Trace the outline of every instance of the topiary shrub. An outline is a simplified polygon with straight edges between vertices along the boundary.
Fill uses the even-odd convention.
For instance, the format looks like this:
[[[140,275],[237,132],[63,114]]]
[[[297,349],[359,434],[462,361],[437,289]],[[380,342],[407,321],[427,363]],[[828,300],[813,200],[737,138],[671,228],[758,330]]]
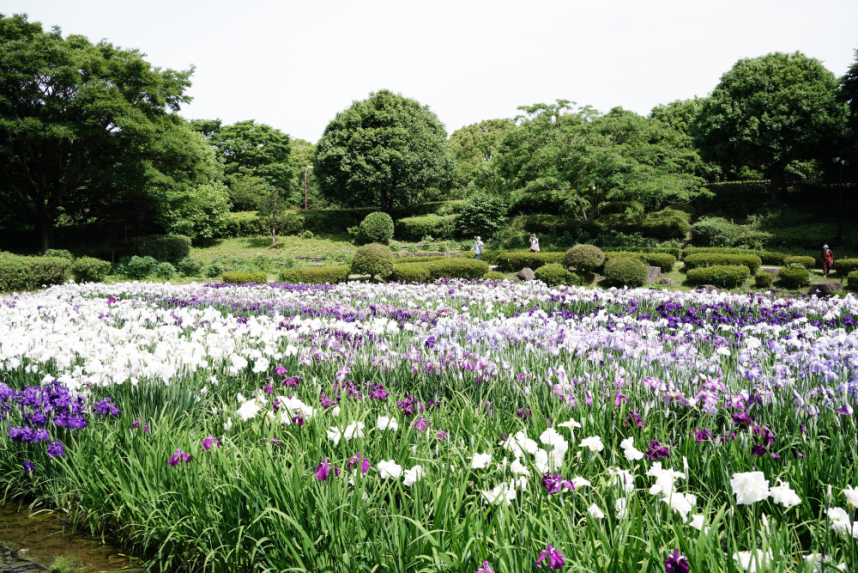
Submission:
[[[354,255],[352,260],[351,269],[352,274],[367,275],[384,279],[390,276],[393,271],[393,259],[391,251],[385,246],[377,243],[372,243],[360,247]]]
[[[689,270],[686,276],[686,283],[693,286],[706,284],[710,284],[722,288],[726,288],[730,289],[739,287],[745,282],[750,274],[749,270],[746,266],[732,265],[726,265],[722,266],[716,266],[697,268]]]
[[[279,275],[280,282],[291,284],[305,283],[310,284],[334,284],[347,281],[352,267],[345,265],[339,265],[337,266],[315,267],[308,267],[288,269],[281,271]]]
[[[191,244],[191,238],[186,236],[170,234],[172,235],[154,235],[146,237],[139,237],[131,239],[129,243],[129,254],[133,256],[144,257],[148,256],[160,261],[176,263],[189,255]]]
[[[181,276],[190,277],[200,276],[203,271],[204,265],[202,261],[189,257],[185,257],[178,263],[177,268]]]
[[[564,255],[563,262],[566,267],[572,267],[581,272],[593,273],[603,266],[605,259],[605,253],[597,247],[592,245],[578,245],[568,250]]]
[[[558,263],[552,263],[539,267],[534,274],[536,279],[540,280],[550,286],[579,286],[583,282],[579,276],[570,272],[562,265]]]
[[[755,283],[755,287],[760,288],[767,288],[772,286],[775,278],[774,274],[767,272],[759,271],[761,272],[757,272],[754,278]]]
[[[642,215],[644,212],[644,205],[637,201],[614,201],[610,202],[599,203],[598,212],[601,214],[623,214],[630,213],[636,215]]]
[[[137,256],[132,256],[125,266],[125,273],[129,278],[137,280],[146,278],[150,276],[154,273],[158,263],[156,259],[150,256],[141,257]]]
[[[784,258],[784,265],[801,265],[807,269],[813,268],[816,262],[815,257],[805,256],[792,256]]]
[[[788,267],[780,269],[778,277],[778,281],[781,286],[788,289],[799,289],[810,285],[810,272],[805,268],[793,268]]]
[[[314,236],[313,232],[308,230],[306,231],[304,231],[301,236],[304,239],[312,239]]]
[[[456,232],[457,222],[459,221],[460,215],[439,216],[434,214],[429,215],[404,218],[397,221],[396,228],[396,235],[398,239],[408,241],[421,241],[425,236],[430,236],[436,239],[449,239],[453,238]]]
[[[56,257],[24,257],[5,253],[0,255],[0,292],[4,292],[28,290],[35,290],[44,285],[48,286],[62,284],[68,281],[71,269],[71,263],[67,259]]]
[[[357,228],[355,239],[360,244],[373,243],[386,244],[392,239],[394,232],[394,224],[392,218],[387,213],[379,212],[373,212],[366,216]]]
[[[760,257],[753,255],[722,254],[714,253],[702,253],[686,256],[684,260],[686,269],[693,269],[714,266],[744,266],[748,268],[750,273],[756,274],[763,262]]]
[[[854,271],[858,270],[858,259],[840,259],[834,261],[833,268],[838,275],[848,275]]]
[[[485,280],[505,280],[506,278],[504,274],[500,272],[496,271],[491,271],[487,273],[481,277]]]
[[[853,291],[858,291],[858,271],[854,271],[848,274],[847,279],[846,288]]]
[[[761,258],[762,264],[769,266],[783,266],[787,255],[768,251],[735,248],[719,247],[702,247],[686,246],[683,250],[683,256],[689,256],[693,254],[715,253],[720,254],[754,255]]]
[[[48,249],[43,256],[46,257],[51,257],[62,258],[70,261],[74,261],[74,257],[70,252],[66,250],[56,249]]]
[[[647,267],[641,260],[633,258],[618,258],[608,261],[605,265],[604,273],[608,282],[615,286],[639,287],[644,285],[648,277],[648,272]]]
[[[214,261],[210,263],[205,267],[204,274],[206,278],[214,279],[221,276],[224,272],[224,267],[219,261]]]
[[[267,275],[262,272],[225,272],[223,275],[223,282],[231,284],[242,284],[246,283],[267,284]]]
[[[673,255],[664,253],[643,253],[648,265],[651,266],[659,267],[663,273],[671,273],[676,262],[676,259]]]
[[[415,262],[395,265],[393,272],[390,276],[390,280],[407,283],[417,282],[422,283],[428,282],[431,278],[431,270],[429,263]]]
[[[167,262],[163,262],[158,264],[155,268],[154,273],[156,277],[168,280],[172,278],[176,275],[176,268],[171,264]]]
[[[88,257],[82,257],[72,262],[72,271],[74,278],[77,282],[103,282],[106,276],[110,274],[111,270],[111,266],[110,262]]]

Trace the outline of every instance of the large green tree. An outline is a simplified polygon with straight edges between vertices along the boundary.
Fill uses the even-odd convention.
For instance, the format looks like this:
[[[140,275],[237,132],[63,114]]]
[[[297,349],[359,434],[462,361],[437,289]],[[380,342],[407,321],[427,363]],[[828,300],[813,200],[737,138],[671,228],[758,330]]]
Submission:
[[[762,166],[770,180],[771,201],[776,203],[781,179],[790,162],[811,160],[821,155],[842,136],[848,105],[837,100],[837,81],[833,73],[826,69],[820,61],[797,52],[793,54],[775,53],[761,57],[740,60],[724,75],[710,96],[705,100],[691,126],[691,132],[704,159],[731,166]]]
[[[377,206],[385,212],[395,205],[409,205],[417,203],[426,190],[432,188],[449,189],[454,179],[455,164],[449,149],[444,126],[427,106],[386,90],[370,94],[368,99],[354,102],[351,107],[340,113],[329,123],[318,143],[313,165],[321,194],[340,205],[354,207]]]
[[[467,187],[473,179],[475,169],[482,164],[491,160],[494,151],[506,132],[513,130],[516,126],[512,120],[506,119],[491,119],[463,127],[455,131],[449,139],[449,145],[456,164],[456,187],[462,189]]]
[[[211,129],[208,139],[224,169],[227,178],[242,176],[260,177],[272,185],[286,192],[292,189],[297,170],[292,161],[290,136],[268,125],[248,120],[225,126],[207,125],[203,122],[198,122],[197,126],[203,125],[202,131]]]
[[[304,197],[305,174],[306,172],[307,196],[307,204],[309,209],[318,209],[327,208],[334,205],[320,193],[318,181],[312,168],[307,170],[308,167],[313,167],[313,163],[316,151],[316,146],[311,142],[301,139],[292,139],[292,159],[294,163],[298,168],[297,178],[295,184],[300,201],[300,205],[303,209],[304,204],[303,195]]]
[[[64,40],[58,28],[46,33],[39,23],[30,23],[25,15],[0,18],[0,198],[0,208],[31,215],[40,237],[41,252],[52,247],[54,226],[61,215],[67,220],[83,219],[99,202],[143,197],[153,185],[166,189],[187,182],[183,167],[196,161],[197,147],[185,148],[180,142],[194,136],[176,113],[190,98],[185,94],[192,71],[161,70],[150,65],[137,50],[122,50],[106,42],[92,44],[85,37],[72,35]]]
[[[844,75],[840,80],[838,99],[849,106],[849,113],[848,126],[850,132],[848,138],[852,146],[854,146],[854,156],[858,156],[858,49],[855,50],[855,60]]]

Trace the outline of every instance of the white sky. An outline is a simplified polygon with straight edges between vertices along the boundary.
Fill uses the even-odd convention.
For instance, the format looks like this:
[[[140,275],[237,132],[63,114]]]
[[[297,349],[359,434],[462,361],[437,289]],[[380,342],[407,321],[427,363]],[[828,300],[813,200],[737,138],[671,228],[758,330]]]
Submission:
[[[180,112],[187,118],[221,118],[227,123],[248,119],[267,123],[297,137],[316,142],[333,115],[378,89],[390,89],[428,105],[446,125],[448,132],[485,119],[516,116],[518,106],[567,99],[605,111],[619,105],[644,115],[657,104],[709,93],[736,60],[777,51],[801,51],[824,62],[838,77],[845,72],[858,45],[858,0],[640,0],[588,1],[348,0],[344,1],[200,0],[0,0],[0,14],[26,13],[47,28],[60,25],[64,34],[83,34],[93,42],[104,38],[118,46],[141,49],[153,65],[178,69],[196,66],[191,93],[195,101]]]

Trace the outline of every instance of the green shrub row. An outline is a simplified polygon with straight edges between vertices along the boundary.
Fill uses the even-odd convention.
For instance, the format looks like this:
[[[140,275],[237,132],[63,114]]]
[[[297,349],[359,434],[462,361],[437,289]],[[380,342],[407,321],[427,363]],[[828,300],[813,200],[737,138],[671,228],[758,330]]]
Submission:
[[[546,264],[563,262],[565,255],[563,252],[548,252],[532,253],[529,251],[505,251],[498,254],[495,264],[498,266],[498,270],[506,272],[516,272],[526,267],[535,270]]]
[[[766,288],[771,287],[773,283],[775,278],[774,274],[768,272],[760,271],[756,273],[755,278],[755,287],[760,288]]]
[[[568,271],[562,264],[556,263],[551,263],[539,267],[535,272],[535,278],[545,283],[550,286],[579,286],[583,284],[584,280],[580,275]]]
[[[846,286],[849,290],[858,291],[858,271],[851,271],[847,276],[847,281]]]
[[[855,271],[858,271],[858,259],[839,259],[835,261],[833,267],[835,271],[839,275],[848,275]]]
[[[748,255],[708,253],[701,253],[688,256],[684,259],[686,269],[691,270],[705,267],[722,266],[744,266],[748,268],[750,273],[755,274],[762,264],[761,258],[754,255]]]
[[[110,262],[88,257],[82,257],[73,261],[72,266],[72,271],[75,281],[80,282],[103,282],[106,277],[110,274],[112,267]]]
[[[785,260],[788,255],[771,251],[757,250],[723,247],[704,247],[686,246],[682,253],[684,257],[695,254],[726,254],[751,255],[760,257],[763,265],[772,266],[783,266]]]
[[[390,281],[413,282],[424,282],[444,278],[477,279],[481,278],[490,270],[487,262],[460,258],[447,258],[449,259],[429,262],[412,263],[396,265],[390,277]]]
[[[72,268],[72,262],[65,258],[57,257],[27,257],[4,253],[0,253],[0,292],[5,292],[29,290],[35,290],[44,285],[48,286],[62,284],[69,280]]]
[[[283,283],[295,284],[299,283],[322,284],[334,284],[346,281],[351,271],[350,266],[344,265],[336,266],[314,267],[309,267],[286,269],[279,273],[279,280]]]
[[[262,284],[267,283],[268,279],[266,274],[261,272],[225,272],[223,275],[223,282],[233,284],[256,283]]]
[[[664,274],[672,271],[677,259],[673,255],[665,253],[624,252],[620,251],[610,251],[605,253],[605,258],[606,262],[616,258],[636,258],[642,260],[646,265],[659,267]]]
[[[481,277],[485,280],[505,280],[506,276],[502,273],[497,271],[490,271]]]
[[[537,192],[522,192],[514,194],[507,214],[512,217],[520,215],[525,215],[551,213],[562,215],[570,214],[570,207],[567,201],[568,192],[560,191],[541,191]]]
[[[789,265],[798,264],[803,266],[804,268],[809,269],[814,267],[816,263],[816,259],[814,257],[806,256],[792,256],[784,258],[784,265]]]
[[[484,250],[481,256],[481,259],[491,265],[495,265],[498,264],[498,257],[510,251],[494,250],[490,251]],[[475,255],[474,251],[467,251],[460,254],[460,258],[464,258],[475,259]]]
[[[721,288],[725,288],[730,289],[739,287],[743,284],[751,273],[747,266],[733,265],[727,266],[710,266],[690,269],[687,273],[686,279],[686,283],[693,286],[708,284]]]
[[[602,249],[605,253],[622,251],[627,252],[655,253],[671,254],[676,260],[680,260],[683,250],[679,247],[615,247],[611,248],[604,248]]]
[[[409,241],[419,241],[426,236],[431,236],[436,239],[451,239],[456,235],[457,229],[457,225],[460,215],[456,214],[452,215],[441,216],[434,214],[421,216],[404,218],[396,221],[395,235],[397,239]]]
[[[618,257],[607,261],[605,264],[604,274],[607,282],[613,286],[625,286],[634,288],[644,286],[648,277],[648,270],[643,261],[638,258],[626,257]]]
[[[429,262],[439,260],[444,260],[452,257],[438,256],[417,256],[415,257],[403,257],[397,258],[393,260],[393,264],[396,265],[420,262]],[[474,259],[473,253],[471,253],[471,259]]]
[[[624,214],[630,210],[634,213],[638,213],[642,214],[644,211],[644,205],[637,201],[613,201],[599,204],[598,209],[599,214]]]
[[[785,288],[792,289],[797,289],[809,286],[810,284],[810,272],[805,268],[783,268],[779,270],[778,279],[779,284]]]
[[[183,235],[152,235],[147,237],[140,237],[132,238],[129,242],[128,253],[130,256],[147,257],[151,257],[159,261],[163,261],[172,263],[176,263],[189,255],[191,246],[191,238]]]

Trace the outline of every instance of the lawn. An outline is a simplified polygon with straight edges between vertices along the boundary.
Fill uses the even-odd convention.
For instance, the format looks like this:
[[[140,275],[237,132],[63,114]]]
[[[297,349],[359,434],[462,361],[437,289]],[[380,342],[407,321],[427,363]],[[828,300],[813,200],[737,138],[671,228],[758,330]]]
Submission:
[[[342,259],[353,254],[357,248],[347,234],[335,234],[304,239],[298,236],[286,235],[277,238],[277,248],[271,248],[271,237],[256,237],[225,239],[199,239],[193,241],[190,256],[208,262],[220,257],[241,257],[254,258],[261,255],[273,259],[281,259],[285,257],[330,257]]]

